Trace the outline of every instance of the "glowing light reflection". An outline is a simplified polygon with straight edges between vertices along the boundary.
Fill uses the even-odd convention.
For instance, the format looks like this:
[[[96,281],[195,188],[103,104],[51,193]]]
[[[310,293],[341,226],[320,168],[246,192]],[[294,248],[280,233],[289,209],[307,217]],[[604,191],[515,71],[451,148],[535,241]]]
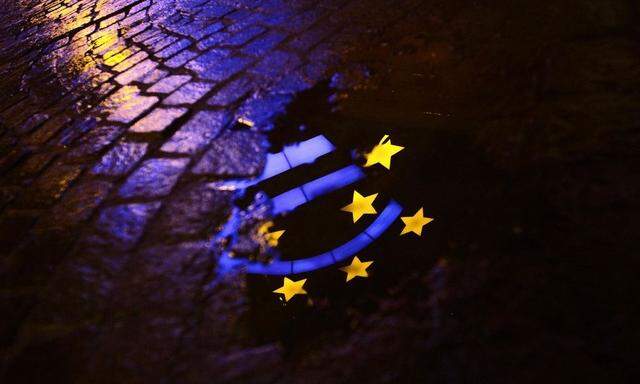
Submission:
[[[217,188],[223,190],[243,189],[252,186],[300,165],[305,164],[312,163],[322,156],[336,150],[333,145],[324,135],[319,135],[312,138],[293,145],[285,146],[281,152],[267,155],[266,163],[263,171],[261,175],[254,179],[248,180],[242,179],[228,180],[216,184]]]

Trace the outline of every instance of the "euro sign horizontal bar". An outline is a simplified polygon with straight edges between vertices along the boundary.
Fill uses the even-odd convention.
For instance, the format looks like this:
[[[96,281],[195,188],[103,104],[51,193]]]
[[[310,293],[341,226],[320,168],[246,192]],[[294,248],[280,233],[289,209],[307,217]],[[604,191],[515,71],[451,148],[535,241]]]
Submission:
[[[324,135],[318,135],[310,139],[291,145],[285,146],[281,152],[271,154],[267,154],[265,166],[261,175],[253,179],[242,179],[226,180],[220,183],[216,184],[218,188],[233,190],[247,188],[299,166],[305,164],[312,163],[320,157],[335,150],[334,146]]]
[[[274,215],[279,215],[293,210],[299,206],[327,193],[340,189],[361,179],[366,175],[362,171],[358,166],[350,165],[343,168],[285,192],[272,198]]]

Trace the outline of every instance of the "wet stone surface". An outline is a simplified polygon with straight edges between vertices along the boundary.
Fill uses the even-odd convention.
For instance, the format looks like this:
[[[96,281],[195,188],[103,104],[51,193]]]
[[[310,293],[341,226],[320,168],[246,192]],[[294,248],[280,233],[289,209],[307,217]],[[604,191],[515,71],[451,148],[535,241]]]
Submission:
[[[265,159],[263,154],[266,145],[264,136],[256,132],[238,131],[231,131],[223,134],[212,142],[211,146],[192,170],[193,173],[200,174],[212,174],[225,177],[244,177],[257,176],[264,166]]]
[[[639,371],[631,348],[638,343],[630,304],[637,290],[634,221],[638,213],[638,187],[625,181],[637,179],[639,111],[638,4],[621,0],[509,2],[334,0],[315,1],[139,0],[15,0],[0,6],[0,275],[0,383],[200,383],[635,382]],[[320,272],[309,286],[310,297],[283,305],[271,294],[279,279],[221,273],[219,234],[237,206],[250,206],[252,195],[237,201],[224,181],[260,175],[268,151],[322,133],[342,149],[349,162],[388,132],[398,142],[420,150],[397,160],[390,178],[362,185],[392,194],[404,204],[429,207],[437,219],[428,237],[399,244],[389,238],[376,245],[375,271],[370,278],[346,287],[334,270]],[[326,205],[309,205],[302,215],[282,218],[275,224],[288,229],[280,248],[294,255],[346,233]],[[300,180],[333,168],[336,157],[295,173]],[[244,232],[234,245],[236,253],[256,253],[256,240]],[[269,218],[258,209],[247,233]],[[269,186],[281,192],[293,185]],[[330,202],[348,198],[341,191]]]

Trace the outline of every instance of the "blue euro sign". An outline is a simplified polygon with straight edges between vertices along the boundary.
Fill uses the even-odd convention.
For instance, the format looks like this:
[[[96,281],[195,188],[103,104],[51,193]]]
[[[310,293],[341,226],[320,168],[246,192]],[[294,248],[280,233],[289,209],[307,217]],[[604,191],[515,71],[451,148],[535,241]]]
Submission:
[[[363,249],[384,233],[398,217],[403,208],[392,199],[374,221],[362,232],[352,239],[333,249],[321,254],[297,260],[276,260],[266,263],[231,257],[228,253],[223,254],[219,262],[219,270],[224,272],[243,267],[247,273],[284,276],[317,270],[346,260]],[[319,135],[294,145],[287,146],[279,153],[267,155],[265,167],[261,176],[251,180],[233,180],[224,182],[221,186],[227,188],[244,189],[304,164],[312,163],[318,158],[335,150],[334,146],[324,135]],[[362,179],[365,175],[361,168],[355,165],[349,165],[326,175],[289,190],[272,198],[274,216],[293,211],[298,207],[328,193],[345,187]],[[217,237],[225,237],[230,235],[238,222],[237,211]]]

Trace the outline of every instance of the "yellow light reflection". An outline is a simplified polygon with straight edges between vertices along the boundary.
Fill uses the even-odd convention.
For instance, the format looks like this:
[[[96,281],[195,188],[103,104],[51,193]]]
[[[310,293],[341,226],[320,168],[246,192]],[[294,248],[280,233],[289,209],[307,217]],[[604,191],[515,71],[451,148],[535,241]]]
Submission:
[[[82,3],[67,5],[63,3],[61,7],[52,12],[46,13],[46,17],[53,23],[52,31],[53,35],[60,35],[79,30],[71,36],[67,45],[57,50],[52,56],[51,62],[54,67],[54,71],[64,73],[61,77],[62,83],[71,78],[70,87],[75,87],[79,84],[83,87],[97,88],[111,76],[99,66],[102,65],[113,66],[123,61],[132,54],[121,37],[122,30],[117,22],[106,28],[97,28],[92,25],[92,16],[110,12],[108,0],[100,0],[93,6],[86,6]],[[124,93],[126,99],[130,99],[135,92],[129,90]]]
[[[261,225],[258,229],[258,240],[261,244],[266,245],[270,247],[277,247],[280,237],[285,233],[285,230],[281,230],[277,231],[269,232],[270,228],[274,226],[274,224],[271,220]]]

